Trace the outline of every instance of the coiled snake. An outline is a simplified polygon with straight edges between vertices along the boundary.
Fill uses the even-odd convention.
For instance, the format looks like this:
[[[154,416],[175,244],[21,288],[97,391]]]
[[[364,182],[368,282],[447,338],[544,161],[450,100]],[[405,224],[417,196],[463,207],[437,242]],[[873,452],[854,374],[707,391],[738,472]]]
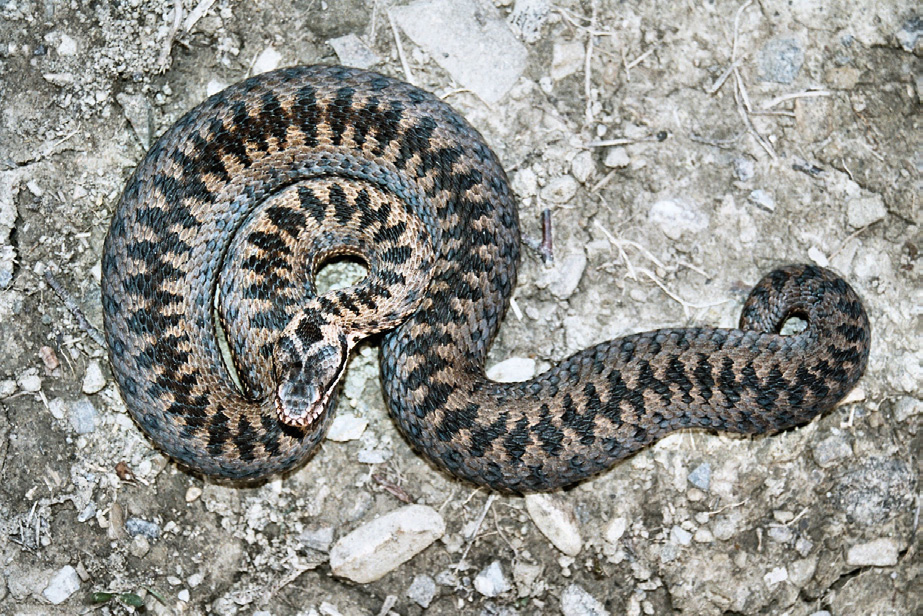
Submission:
[[[675,429],[693,428],[753,434],[778,431],[806,422],[836,404],[863,374],[869,352],[870,326],[859,298],[845,281],[823,268],[791,265],[768,274],[749,294],[738,329],[667,329],[627,336],[581,351],[528,382],[505,384],[486,379],[484,361],[515,285],[520,246],[517,210],[504,171],[479,134],[447,105],[413,86],[373,73],[339,67],[288,68],[251,78],[216,94],[185,115],[153,145],[128,182],[112,220],[102,259],[102,293],[106,334],[114,373],[130,413],[154,442],[175,459],[202,473],[240,479],[259,477],[291,468],[310,455],[331,421],[337,387],[351,348],[363,337],[382,331],[381,378],[389,410],[405,436],[418,451],[454,475],[498,489],[521,492],[553,489],[591,476]],[[339,254],[358,255],[369,266],[366,278],[352,287],[316,295],[313,276],[324,260]],[[236,385],[217,343],[220,327],[226,334],[240,383]],[[791,314],[807,320],[804,331],[785,337],[777,332]]]

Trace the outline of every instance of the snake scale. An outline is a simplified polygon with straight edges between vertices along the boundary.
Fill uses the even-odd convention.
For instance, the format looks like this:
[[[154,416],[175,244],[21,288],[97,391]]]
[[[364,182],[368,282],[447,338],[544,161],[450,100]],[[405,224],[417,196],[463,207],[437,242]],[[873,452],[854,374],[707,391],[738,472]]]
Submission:
[[[102,259],[102,293],[105,327],[113,371],[131,415],[159,448],[197,472],[236,479],[254,479],[291,468],[308,457],[332,420],[338,386],[350,351],[361,338],[381,331],[381,381],[390,413],[413,448],[453,475],[500,490],[528,493],[580,482],[676,429],[692,428],[750,434],[771,433],[801,424],[833,407],[854,385],[866,368],[871,329],[859,297],[847,283],[826,269],[805,265],[787,266],[764,276],[746,300],[738,329],[695,328],[665,329],[626,336],[580,351],[546,372],[520,384],[492,382],[484,374],[485,358],[515,288],[520,249],[517,208],[502,167],[476,130],[444,103],[420,89],[379,74],[336,66],[286,68],[250,78],[209,98],[181,118],[150,149],[129,180],[111,222]],[[341,254],[354,255],[367,264],[367,277],[353,286],[317,295],[313,277],[324,261]],[[806,328],[794,335],[779,335],[783,322],[793,315],[806,320]],[[226,365],[218,341],[224,330],[234,365]]]

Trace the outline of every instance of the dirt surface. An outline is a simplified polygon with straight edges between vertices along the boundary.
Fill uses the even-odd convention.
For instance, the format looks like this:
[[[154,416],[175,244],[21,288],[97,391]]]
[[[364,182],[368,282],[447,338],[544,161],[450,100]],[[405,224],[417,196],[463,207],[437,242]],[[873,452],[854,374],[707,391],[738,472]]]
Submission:
[[[95,328],[102,327],[98,258],[122,185],[152,139],[208,93],[268,65],[339,62],[328,40],[355,33],[381,60],[374,69],[404,78],[387,9],[407,2],[347,0],[242,3],[142,0],[117,2],[3,0],[0,8],[0,614],[78,613],[407,614],[431,613],[530,614],[914,614],[921,610],[919,512],[921,345],[920,209],[922,21],[912,1],[651,2],[499,0],[481,5],[478,19],[509,27],[527,51],[524,69],[506,96],[489,105],[460,87],[432,55],[402,35],[403,56],[418,85],[443,95],[483,133],[505,164],[521,201],[523,232],[538,243],[543,209],[552,209],[555,265],[546,267],[535,248],[525,248],[515,303],[492,350],[492,359],[532,358],[542,367],[592,343],[635,331],[691,324],[735,325],[746,290],[774,265],[811,260],[838,269],[864,297],[874,329],[870,366],[853,401],[806,426],[774,437],[747,439],[688,432],[672,436],[581,486],[552,496],[552,503],[575,518],[581,541],[576,557],[563,554],[536,526],[521,497],[491,497],[440,473],[412,453],[391,422],[381,398],[374,340],[353,360],[339,407],[370,423],[355,441],[326,442],[309,464],[290,476],[252,489],[214,485],[182,471],[156,451],[124,411],[105,353],[49,285],[49,272]],[[416,557],[372,584],[355,584],[331,575],[329,542],[403,504],[400,497],[436,508],[445,520],[446,534]],[[194,8],[211,7],[193,23]]]

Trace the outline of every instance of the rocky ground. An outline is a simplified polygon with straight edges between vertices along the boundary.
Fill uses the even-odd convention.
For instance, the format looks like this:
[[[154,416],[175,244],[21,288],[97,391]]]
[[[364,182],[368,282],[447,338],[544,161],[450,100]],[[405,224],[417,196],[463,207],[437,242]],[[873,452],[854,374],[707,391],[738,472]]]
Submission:
[[[921,346],[920,205],[923,20],[910,0],[616,2],[611,0],[347,0],[235,3],[225,0],[137,0],[118,2],[2,0],[0,12],[0,613],[381,614],[854,614],[903,615],[921,611],[919,512]],[[159,455],[127,415],[92,327],[101,328],[99,260],[107,225],[125,180],[153,138],[206,95],[246,76],[278,66],[315,62],[367,65],[441,94],[483,132],[502,160],[519,195],[526,244],[515,302],[491,354],[507,376],[539,370],[589,344],[634,331],[696,323],[733,326],[748,288],[776,264],[807,261],[837,268],[863,295],[875,330],[868,372],[849,402],[805,427],[773,437],[746,439],[689,432],[673,435],[594,480],[546,498],[499,497],[450,479],[413,454],[387,416],[378,383],[376,348],[366,344],[353,360],[342,396],[340,432],[303,469],[283,479],[244,489],[202,482]],[[429,547],[375,582],[349,582],[350,531],[372,528],[374,538],[411,535]],[[540,256],[541,211],[551,209],[554,263],[546,266]]]

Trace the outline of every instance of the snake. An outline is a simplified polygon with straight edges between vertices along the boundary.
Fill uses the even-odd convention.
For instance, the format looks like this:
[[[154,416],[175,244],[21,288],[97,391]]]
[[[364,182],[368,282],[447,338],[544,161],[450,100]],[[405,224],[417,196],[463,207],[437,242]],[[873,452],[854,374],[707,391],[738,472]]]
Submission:
[[[280,69],[248,78],[208,98],[179,119],[155,141],[131,175],[114,210],[103,248],[101,285],[104,327],[113,374],[130,415],[156,446],[193,473],[239,481],[257,480],[299,467],[316,450],[332,420],[348,359],[359,340],[380,333],[380,383],[390,415],[414,450],[450,475],[497,490],[518,493],[547,491],[584,481],[677,429],[756,435],[774,433],[804,424],[834,407],[854,386],[867,367],[871,335],[869,320],[858,293],[836,273],[815,265],[785,265],[763,276],[744,302],[738,328],[669,328],[623,336],[582,350],[526,382],[494,382],[484,374],[487,355],[516,287],[521,244],[517,203],[498,158],[472,126],[441,99],[410,84],[376,73],[347,67],[315,65]],[[324,264],[337,259],[359,260],[366,276],[350,286],[317,292],[316,275]],[[804,322],[801,331],[782,335],[782,326],[794,317]]]

